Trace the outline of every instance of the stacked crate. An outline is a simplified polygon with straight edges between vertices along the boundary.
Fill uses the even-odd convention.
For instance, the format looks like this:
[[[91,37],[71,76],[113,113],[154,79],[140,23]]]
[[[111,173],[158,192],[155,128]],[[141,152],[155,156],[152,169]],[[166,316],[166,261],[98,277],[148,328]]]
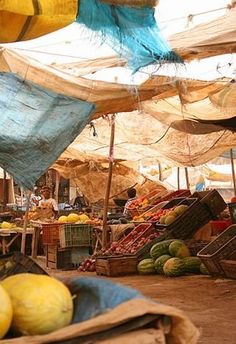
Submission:
[[[90,255],[91,248],[92,244],[92,226],[85,224],[74,224],[46,223],[42,225],[42,235],[43,243],[45,248],[46,256],[46,266],[50,268],[57,269],[69,269],[76,268],[80,263],[82,261]]]

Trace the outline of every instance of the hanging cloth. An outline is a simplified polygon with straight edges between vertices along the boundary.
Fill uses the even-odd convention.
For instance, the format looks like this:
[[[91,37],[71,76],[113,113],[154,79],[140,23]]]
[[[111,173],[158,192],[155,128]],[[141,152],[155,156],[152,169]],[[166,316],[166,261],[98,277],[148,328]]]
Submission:
[[[64,96],[45,89],[23,79],[11,73],[0,73],[0,125],[1,129],[0,134],[0,166],[8,172],[21,185],[31,190],[36,180],[50,167],[61,154],[78,135],[89,121],[92,114],[95,108],[93,104],[73,98]]]
[[[154,16],[154,9],[149,7],[138,8],[125,6],[117,6],[101,2],[100,0],[80,0],[79,5],[79,13],[77,18],[77,22],[84,25],[101,36],[104,42],[111,46],[120,56],[126,58],[134,72],[143,67],[156,62],[181,62],[181,59],[173,52],[168,44],[161,34]],[[91,37],[94,35],[91,32]]]

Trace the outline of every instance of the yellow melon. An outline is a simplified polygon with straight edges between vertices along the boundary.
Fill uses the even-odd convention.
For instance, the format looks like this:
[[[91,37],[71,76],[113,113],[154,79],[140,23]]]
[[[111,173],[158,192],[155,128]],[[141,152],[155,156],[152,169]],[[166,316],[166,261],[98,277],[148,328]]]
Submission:
[[[67,222],[72,223],[77,223],[75,222],[80,221],[80,216],[78,214],[72,213],[68,215],[67,218]]]
[[[67,216],[61,216],[58,218],[58,222],[62,223],[66,223],[68,219],[67,220]]]
[[[13,313],[11,301],[9,296],[2,286],[0,284],[0,339],[3,338],[9,329],[11,324]]]
[[[6,221],[3,221],[1,225],[1,228],[4,229],[11,229],[12,228],[12,224]]]
[[[82,214],[80,215],[79,216],[79,221],[83,222],[87,222],[85,221],[89,220],[89,218],[86,214]]]
[[[40,275],[24,273],[12,276],[11,276],[2,281],[1,284],[9,295],[13,306],[13,316],[12,327],[15,332],[24,335],[37,335],[46,334],[66,326],[71,323],[73,312],[73,304],[70,292],[66,286],[61,282],[51,277],[44,275]]]

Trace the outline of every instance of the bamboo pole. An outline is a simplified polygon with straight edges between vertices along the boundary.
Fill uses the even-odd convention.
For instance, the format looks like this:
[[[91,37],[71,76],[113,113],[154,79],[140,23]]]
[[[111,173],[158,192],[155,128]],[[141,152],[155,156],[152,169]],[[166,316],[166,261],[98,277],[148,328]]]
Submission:
[[[111,185],[113,168],[113,156],[114,148],[115,128],[115,115],[112,115],[111,122],[111,133],[110,137],[109,156],[109,167],[107,183],[106,188],[105,198],[104,202],[103,221],[102,241],[102,247],[106,249],[107,243],[107,234],[108,230],[107,225],[107,217],[109,198]]]
[[[234,195],[236,195],[236,184],[235,173],[234,162],[233,155],[233,151],[231,148],[230,153],[231,164],[232,172],[233,185],[234,189]]]
[[[23,230],[22,234],[21,247],[21,253],[25,254],[26,242],[26,234],[28,222],[29,209],[30,203],[30,193],[28,193],[26,197],[27,201],[26,206],[26,210],[24,220]]]
[[[177,188],[179,191],[180,187],[180,167],[177,167]]]
[[[190,185],[189,180],[188,169],[189,168],[185,167],[185,171],[186,185],[188,190],[190,190]]]

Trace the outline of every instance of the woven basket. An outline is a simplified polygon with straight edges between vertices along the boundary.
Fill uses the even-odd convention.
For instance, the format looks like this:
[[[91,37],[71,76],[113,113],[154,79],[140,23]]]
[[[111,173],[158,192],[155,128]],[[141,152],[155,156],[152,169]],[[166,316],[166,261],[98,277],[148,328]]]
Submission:
[[[138,7],[154,7],[158,5],[159,1],[160,0],[101,0],[101,2],[107,3],[113,5],[121,6]]]

